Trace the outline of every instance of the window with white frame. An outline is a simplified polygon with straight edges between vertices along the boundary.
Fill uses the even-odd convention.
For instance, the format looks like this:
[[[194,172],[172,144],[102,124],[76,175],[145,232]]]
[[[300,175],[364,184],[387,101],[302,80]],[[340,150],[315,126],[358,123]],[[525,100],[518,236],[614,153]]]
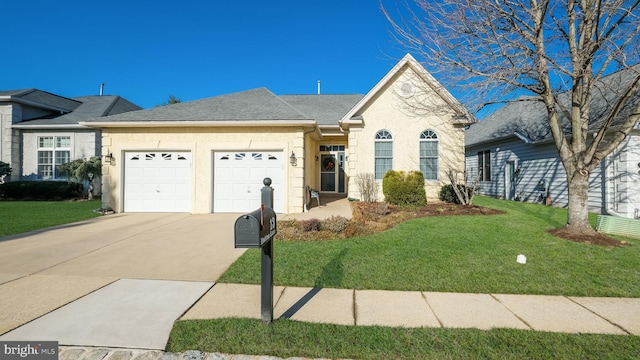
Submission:
[[[479,181],[484,181],[488,182],[491,181],[491,152],[492,151],[488,150],[478,152],[477,157],[478,161]]]
[[[420,135],[420,170],[423,174],[425,180],[438,180],[438,136],[433,130],[425,130]]]
[[[390,132],[386,130],[381,130],[376,133],[374,141],[374,167],[375,179],[380,180],[383,178],[386,172],[392,169],[393,157],[393,138]]]
[[[70,161],[71,145],[71,136],[38,136],[38,178],[45,180],[55,179],[62,177],[58,174],[59,166]]]

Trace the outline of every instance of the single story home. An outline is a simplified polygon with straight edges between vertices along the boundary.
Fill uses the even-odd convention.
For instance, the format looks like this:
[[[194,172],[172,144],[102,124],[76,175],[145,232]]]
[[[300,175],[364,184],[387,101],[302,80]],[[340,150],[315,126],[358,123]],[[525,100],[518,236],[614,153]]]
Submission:
[[[61,180],[65,179],[58,172],[58,165],[78,159],[101,155],[101,135],[99,129],[79,125],[79,122],[94,118],[112,115],[134,110],[140,110],[140,107],[119,96],[85,96],[68,98],[37,89],[0,91],[0,160],[11,165],[13,174],[4,181],[31,180]]]
[[[480,194],[512,200],[544,203],[565,208],[568,203],[566,174],[557,152],[547,120],[547,114],[544,104],[537,97],[523,97],[504,106],[488,117],[471,126],[466,135],[466,164],[471,181],[479,174]],[[617,149],[603,160],[590,176],[589,207],[594,212],[632,218],[640,218],[640,188],[637,184],[640,179],[640,128],[637,124],[627,138]],[[597,125],[604,118],[598,115],[606,113],[622,91],[627,88],[638,73],[638,67],[614,73],[602,79],[593,96],[591,119],[593,125]],[[640,94],[636,94],[622,111],[617,122],[629,115],[633,108],[640,100]],[[560,98],[568,102],[568,94],[564,94]],[[615,122],[611,131],[615,131]]]
[[[436,200],[440,187],[447,182],[446,171],[462,172],[464,168],[464,128],[475,120],[457,100],[432,77],[411,55],[407,54],[365,95],[277,95],[264,87],[187,102],[84,121],[82,125],[101,130],[103,163],[102,204],[118,212],[186,212],[190,213],[247,212],[260,206],[260,192],[265,176],[272,179],[275,211],[281,213],[302,213],[309,202],[309,188],[318,189],[323,194],[360,198],[356,178],[371,173],[380,189],[382,177],[387,170],[422,170],[425,177],[428,200]],[[380,191],[378,199],[384,199]]]

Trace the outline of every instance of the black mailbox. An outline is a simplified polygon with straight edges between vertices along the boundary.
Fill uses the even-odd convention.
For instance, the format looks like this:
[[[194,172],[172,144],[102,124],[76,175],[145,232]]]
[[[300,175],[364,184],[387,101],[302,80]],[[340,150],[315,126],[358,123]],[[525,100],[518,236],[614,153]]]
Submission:
[[[272,239],[277,232],[276,225],[276,213],[270,208],[264,206],[252,212],[241,216],[236,220],[234,228],[234,234],[235,248],[259,248]]]

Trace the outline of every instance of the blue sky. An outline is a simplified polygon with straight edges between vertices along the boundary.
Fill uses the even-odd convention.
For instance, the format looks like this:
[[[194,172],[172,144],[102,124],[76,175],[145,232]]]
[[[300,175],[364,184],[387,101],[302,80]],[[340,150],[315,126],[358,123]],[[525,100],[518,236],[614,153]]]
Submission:
[[[122,96],[143,107],[148,108],[165,101],[170,94],[187,101],[264,86],[277,94],[316,94],[318,80],[322,80],[322,94],[367,93],[406,52],[390,35],[391,27],[382,13],[377,0],[269,1],[212,0],[154,1],[120,0],[98,1],[82,0],[22,0],[3,3],[0,31],[4,36],[0,65],[3,69],[0,90],[36,88],[68,97],[99,94],[100,83],[105,83],[105,94]]]

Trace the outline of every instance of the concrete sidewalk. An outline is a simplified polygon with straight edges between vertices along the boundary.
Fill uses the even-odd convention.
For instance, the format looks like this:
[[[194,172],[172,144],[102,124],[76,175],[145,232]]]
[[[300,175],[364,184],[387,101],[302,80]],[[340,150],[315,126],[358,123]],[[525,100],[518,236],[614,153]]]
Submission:
[[[321,196],[321,201],[320,206],[311,207],[308,212],[289,214],[278,214],[278,220],[289,220],[293,219],[298,220],[307,220],[312,218],[325,219],[334,216],[341,216],[350,219],[352,216],[352,211],[350,203],[347,198],[334,196]]]
[[[298,321],[358,326],[372,326],[452,328],[476,328],[486,330],[494,328],[507,328],[566,333],[590,333],[640,336],[640,298],[605,298],[523,295],[447,293],[318,288],[274,287],[274,318],[285,318]],[[260,305],[260,285],[217,284],[180,319],[210,319],[230,317],[261,318]]]

